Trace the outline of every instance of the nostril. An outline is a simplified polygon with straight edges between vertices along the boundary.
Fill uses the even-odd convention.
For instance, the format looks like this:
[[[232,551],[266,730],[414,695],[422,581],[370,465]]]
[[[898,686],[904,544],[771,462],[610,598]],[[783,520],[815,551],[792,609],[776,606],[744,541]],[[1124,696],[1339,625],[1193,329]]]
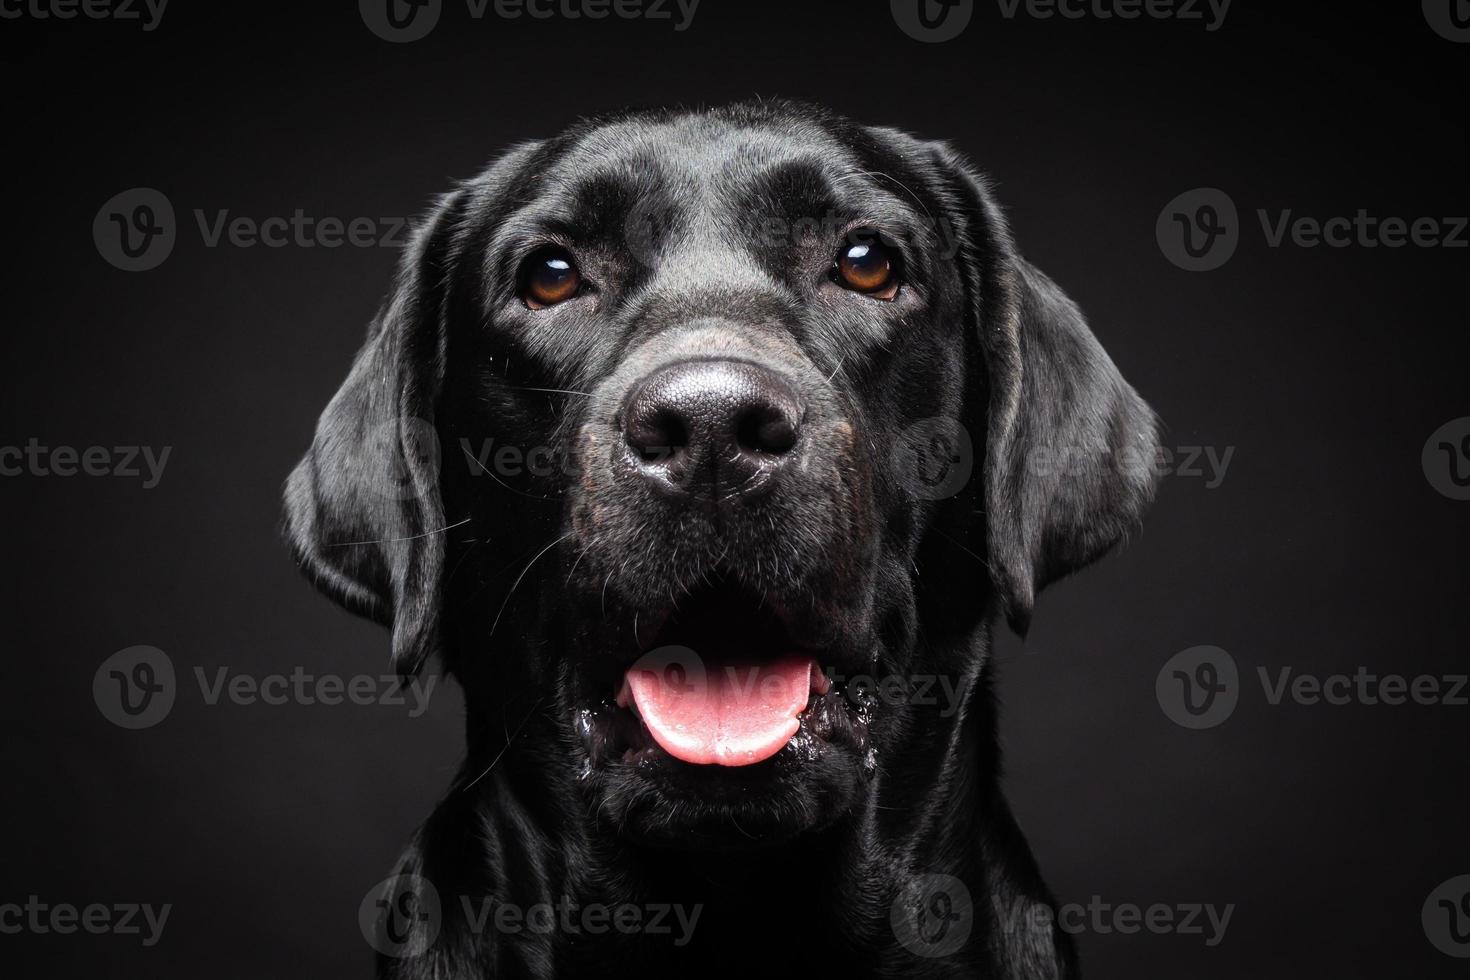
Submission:
[[[737,446],[748,453],[779,455],[789,452],[797,442],[797,427],[789,415],[775,406],[757,405],[748,408],[736,419],[735,434]]]
[[[688,448],[690,437],[688,426],[684,419],[668,408],[657,408],[632,420],[626,432],[626,441],[644,463],[656,463],[665,461]]]

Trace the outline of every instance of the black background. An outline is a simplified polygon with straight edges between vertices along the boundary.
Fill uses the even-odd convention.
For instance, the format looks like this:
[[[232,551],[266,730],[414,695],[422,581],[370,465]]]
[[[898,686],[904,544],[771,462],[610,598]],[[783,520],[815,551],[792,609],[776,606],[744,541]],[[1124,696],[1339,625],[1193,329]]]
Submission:
[[[704,0],[686,32],[665,21],[474,20],[453,0],[427,40],[391,45],[367,31],[355,5],[172,3],[155,32],[122,22],[0,20],[6,142],[3,444],[172,446],[162,481],[24,476],[2,478],[8,652],[1,901],[173,903],[161,943],[147,950],[131,936],[0,936],[0,959],[31,975],[226,977],[366,975],[369,954],[356,909],[446,786],[461,752],[458,692],[438,691],[425,718],[387,707],[205,705],[192,671],[378,673],[387,670],[386,635],[335,608],[298,577],[277,536],[279,487],[347,367],[396,262],[394,248],[205,247],[193,215],[410,216],[514,141],[552,134],[580,115],[632,105],[713,104],[756,95],[809,97],[853,116],[951,140],[993,176],[1023,249],[1081,304],[1114,360],[1167,421],[1166,444],[1235,450],[1222,484],[1174,475],[1130,547],[1043,597],[1029,641],[1002,640],[1006,786],[1048,880],[1063,902],[1235,904],[1225,937],[1084,932],[1078,941],[1089,976],[1462,976],[1465,965],[1429,945],[1419,910],[1436,885],[1469,870],[1465,707],[1268,704],[1255,671],[1464,673],[1469,506],[1435,492],[1419,463],[1429,433],[1469,411],[1463,248],[1269,248],[1254,214],[1464,216],[1464,94],[1470,49],[1437,36],[1414,3],[1300,9],[1238,0],[1217,32],[1196,21],[1003,18],[985,1],[958,40],[923,45],[898,30],[886,3],[802,4]],[[94,671],[112,652],[138,643],[166,650],[180,673],[179,703],[158,727],[126,732],[102,718],[90,695]],[[1225,189],[1245,223],[1235,258],[1213,273],[1182,272],[1160,253],[1154,222],[1167,201],[1196,186]],[[1228,649],[1242,671],[1241,705],[1221,727],[1189,732],[1162,713],[1153,686],[1166,659],[1199,643]],[[157,270],[123,273],[100,258],[90,229],[103,201],[138,185],[163,190],[178,213],[178,244]],[[801,915],[789,883],[773,882],[773,914]]]

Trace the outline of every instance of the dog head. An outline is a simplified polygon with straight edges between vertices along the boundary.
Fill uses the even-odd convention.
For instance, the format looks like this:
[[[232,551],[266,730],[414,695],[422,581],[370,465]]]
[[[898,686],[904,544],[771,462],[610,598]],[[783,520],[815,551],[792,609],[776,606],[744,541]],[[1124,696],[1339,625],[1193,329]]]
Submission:
[[[404,256],[396,284],[287,488],[287,534],[306,573],[340,603],[391,626],[394,660],[409,673],[437,650],[467,690],[473,768],[523,738],[502,767],[573,785],[626,836],[665,842],[771,841],[819,827],[852,810],[901,741],[932,730],[917,706],[880,699],[849,680],[941,672],[973,680],[980,668],[976,637],[996,612],[1024,632],[1038,589],[1100,556],[1136,523],[1152,494],[1155,420],[1094,339],[1073,303],[1018,255],[986,185],[950,148],[783,102],[701,112],[645,113],[586,123],[557,138],[519,147],[440,201]]]

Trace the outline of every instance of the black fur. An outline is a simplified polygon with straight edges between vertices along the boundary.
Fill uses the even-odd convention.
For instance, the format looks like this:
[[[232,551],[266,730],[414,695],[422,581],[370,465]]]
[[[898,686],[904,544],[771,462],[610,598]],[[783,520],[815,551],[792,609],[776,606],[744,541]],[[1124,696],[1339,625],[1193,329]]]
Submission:
[[[391,626],[395,664],[409,674],[435,652],[466,690],[468,753],[459,777],[403,858],[402,869],[431,882],[443,905],[436,929],[379,960],[381,977],[704,975],[823,969],[835,976],[1063,977],[1074,973],[1066,935],[1021,910],[1051,901],[1001,792],[988,649],[995,614],[1024,632],[1040,588],[1096,559],[1135,525],[1152,496],[1155,423],[1062,292],[1020,257],[986,185],[951,148],[781,101],[698,112],[646,112],[587,122],[556,138],[521,146],[441,200],[405,255],[395,287],[286,491],[287,534],[306,574],[342,604]],[[965,694],[957,706],[887,698],[801,756],[791,745],[769,761],[740,769],[599,756],[608,688],[683,600],[726,588],[761,597],[835,674],[944,678]],[[614,420],[629,385],[671,359],[718,353],[765,363],[797,382],[808,401],[803,468],[767,499],[730,519],[658,499],[622,469]],[[702,906],[687,944],[660,935],[474,928],[463,913],[486,898],[526,908],[542,902]],[[972,896],[969,940],[945,957],[922,957],[896,936],[891,910],[917,874],[954,875]],[[954,496],[927,500],[911,466],[904,435],[930,417],[961,420],[974,443],[975,474]],[[827,275],[841,235],[856,225],[879,228],[902,254],[904,285],[891,303],[840,289]],[[519,261],[547,241],[573,251],[590,291],[560,306],[532,311],[516,295]],[[486,462],[505,446],[545,449],[539,474]]]

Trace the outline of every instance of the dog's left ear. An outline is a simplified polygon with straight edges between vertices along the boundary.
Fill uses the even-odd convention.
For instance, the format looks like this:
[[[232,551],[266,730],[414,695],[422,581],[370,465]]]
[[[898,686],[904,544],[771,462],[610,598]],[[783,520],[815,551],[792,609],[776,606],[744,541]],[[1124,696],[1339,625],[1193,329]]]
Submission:
[[[1082,568],[1103,555],[1134,528],[1151,502],[1157,481],[1158,429],[1153,412],[1123,377],[1091,332],[1080,310],[1051,280],[1018,255],[1004,220],[985,183],[951,149],[937,148],[950,192],[958,196],[962,268],[979,335],[987,385],[984,496],[991,574],[1009,624],[1019,635],[1026,633],[1037,593],[1048,583]]]
[[[453,240],[461,208],[459,191],[442,200],[405,250],[393,289],[376,318],[348,376],[319,419],[312,446],[290,476],[285,489],[285,532],[299,565],[319,589],[350,610],[391,627],[393,662],[405,676],[418,670],[434,649],[444,552],[444,515],[439,483],[439,443],[434,410],[443,381],[446,334],[446,283],[453,280]]]

